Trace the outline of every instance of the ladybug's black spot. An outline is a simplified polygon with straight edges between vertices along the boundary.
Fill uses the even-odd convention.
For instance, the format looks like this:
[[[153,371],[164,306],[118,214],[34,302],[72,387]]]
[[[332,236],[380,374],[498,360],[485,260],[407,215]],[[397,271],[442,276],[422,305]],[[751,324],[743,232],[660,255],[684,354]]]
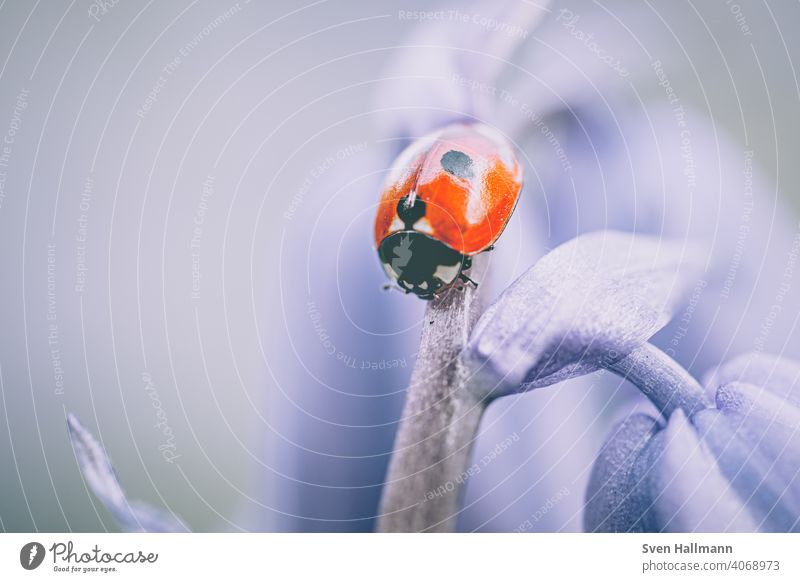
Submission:
[[[413,229],[413,224],[425,215],[426,209],[426,205],[424,201],[414,195],[404,196],[398,203],[397,208],[398,217],[404,222],[406,228],[410,230]]]
[[[441,167],[447,172],[455,176],[463,179],[467,179],[474,176],[473,165],[472,159],[466,154],[460,151],[450,150],[443,155],[441,159]]]

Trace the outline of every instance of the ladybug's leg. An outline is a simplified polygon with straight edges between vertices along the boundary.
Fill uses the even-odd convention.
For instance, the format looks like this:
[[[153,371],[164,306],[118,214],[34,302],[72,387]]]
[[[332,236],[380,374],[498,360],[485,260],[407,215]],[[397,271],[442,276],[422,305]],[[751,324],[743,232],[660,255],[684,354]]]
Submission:
[[[459,280],[460,279],[466,283],[468,283],[472,284],[476,288],[478,287],[478,283],[473,280],[469,277],[463,273],[462,272],[459,276]]]
[[[463,272],[470,269],[472,265],[472,258],[468,256],[464,256],[462,263],[462,270],[459,275],[460,280],[466,283],[470,283],[477,288],[478,283],[473,280]]]
[[[495,246],[493,245],[491,245],[482,251],[480,252],[489,252],[493,250],[494,250]]]

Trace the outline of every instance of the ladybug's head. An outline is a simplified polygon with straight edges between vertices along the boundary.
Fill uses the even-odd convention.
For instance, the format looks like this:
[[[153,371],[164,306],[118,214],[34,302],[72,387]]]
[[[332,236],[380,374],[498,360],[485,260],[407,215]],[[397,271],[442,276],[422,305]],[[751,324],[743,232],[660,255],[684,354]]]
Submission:
[[[468,260],[465,256],[426,234],[412,230],[402,230],[387,237],[382,241],[378,249],[380,258],[387,274],[397,282],[399,286],[407,292],[413,293],[424,299],[432,299],[437,291],[454,283],[459,277]]]

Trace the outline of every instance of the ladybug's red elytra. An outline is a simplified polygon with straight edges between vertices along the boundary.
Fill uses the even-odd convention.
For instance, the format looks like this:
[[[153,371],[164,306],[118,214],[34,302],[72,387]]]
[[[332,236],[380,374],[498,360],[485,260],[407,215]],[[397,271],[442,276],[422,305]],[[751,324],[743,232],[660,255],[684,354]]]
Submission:
[[[471,281],[463,272],[470,268],[472,256],[490,249],[505,227],[517,203],[522,185],[522,169],[510,144],[495,130],[483,124],[455,123],[417,140],[403,151],[392,166],[384,186],[378,207],[375,225],[375,239],[380,259],[387,274],[404,290],[425,299],[430,299],[459,280]]]

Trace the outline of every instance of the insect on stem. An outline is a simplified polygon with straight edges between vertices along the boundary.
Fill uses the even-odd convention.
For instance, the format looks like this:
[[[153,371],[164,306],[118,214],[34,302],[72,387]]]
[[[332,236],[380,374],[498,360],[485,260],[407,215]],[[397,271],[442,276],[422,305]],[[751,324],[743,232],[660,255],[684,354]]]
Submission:
[[[470,453],[486,403],[472,393],[466,386],[467,371],[458,358],[482,310],[477,288],[468,285],[461,293],[452,288],[428,302],[424,322],[420,347],[408,392],[382,497],[377,529],[384,532],[454,531],[465,471],[468,466]],[[475,260],[472,271],[479,280],[483,280],[487,259]]]

